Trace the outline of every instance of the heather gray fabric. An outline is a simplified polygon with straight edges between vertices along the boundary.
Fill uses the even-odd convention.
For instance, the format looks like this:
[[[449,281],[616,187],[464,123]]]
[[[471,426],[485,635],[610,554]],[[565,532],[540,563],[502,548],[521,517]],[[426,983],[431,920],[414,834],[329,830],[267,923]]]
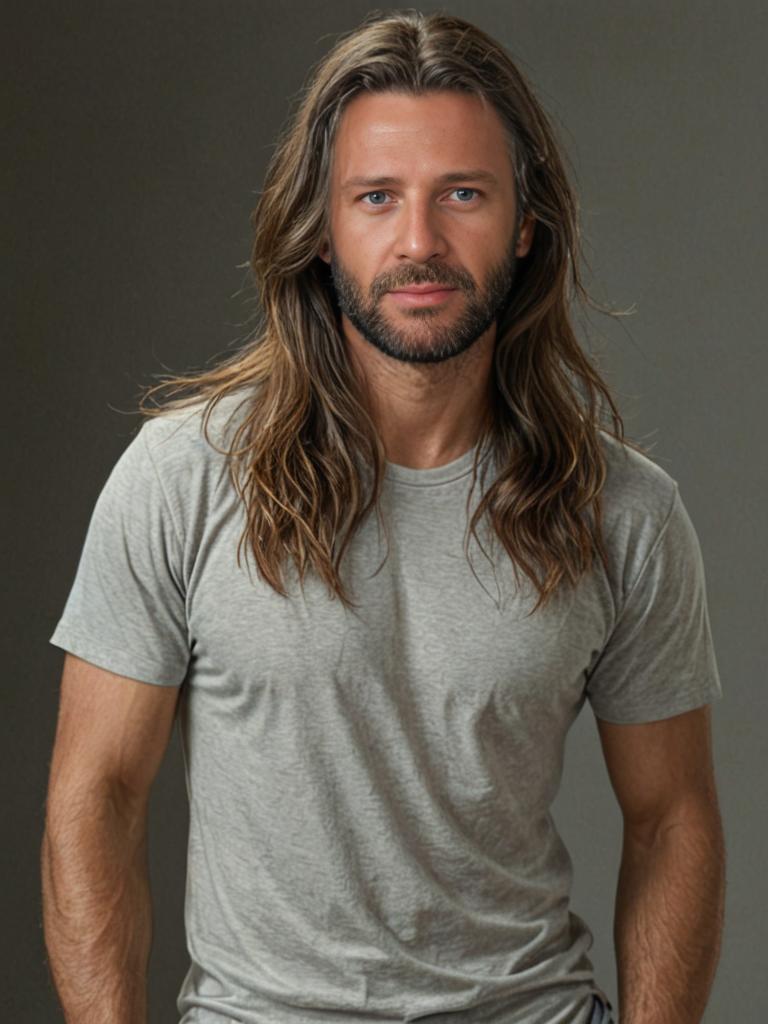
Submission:
[[[388,465],[383,505],[390,527],[390,554],[377,574],[387,548],[374,513],[341,563],[359,608],[350,613],[313,578],[300,590],[293,570],[287,576],[290,597],[283,599],[235,558],[244,516],[221,456],[201,437],[199,409],[146,422],[116,464],[96,503],[71,593],[50,642],[95,664],[146,683],[182,687],[179,717],[190,805],[190,826],[185,918],[191,963],[177,1002],[183,1024],[414,1021],[501,1024],[589,1024],[597,985],[588,953],[593,940],[587,923],[568,908],[573,866],[549,810],[560,783],[566,734],[587,699],[596,715],[615,723],[640,723],[679,714],[722,697],[711,639],[699,542],[672,478],[648,459],[604,438],[610,467],[603,497],[610,572],[600,569],[531,617],[532,587],[516,585],[509,560],[480,532],[496,569],[472,541],[470,566],[462,549],[473,451],[442,467],[424,470]],[[239,412],[230,396],[214,414],[213,437],[221,444],[226,415]]]

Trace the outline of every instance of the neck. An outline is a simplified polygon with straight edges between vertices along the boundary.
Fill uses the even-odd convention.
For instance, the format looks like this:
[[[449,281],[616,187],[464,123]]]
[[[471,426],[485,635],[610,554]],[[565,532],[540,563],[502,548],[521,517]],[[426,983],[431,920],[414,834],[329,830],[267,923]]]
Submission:
[[[408,363],[393,359],[372,346],[350,326],[345,336],[364,402],[384,446],[388,462],[416,469],[434,468],[459,458],[477,443],[489,408],[495,336],[495,325],[464,352],[441,363]]]

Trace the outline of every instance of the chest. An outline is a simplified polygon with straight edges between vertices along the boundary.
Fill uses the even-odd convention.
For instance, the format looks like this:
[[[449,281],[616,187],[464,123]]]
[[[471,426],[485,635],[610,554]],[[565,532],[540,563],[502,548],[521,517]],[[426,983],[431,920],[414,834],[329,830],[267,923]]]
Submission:
[[[243,523],[236,514],[222,520],[200,543],[197,565],[187,601],[193,664],[191,684],[240,710],[254,705],[262,695],[316,709],[331,701],[363,713],[388,701],[437,730],[490,718],[498,725],[522,727],[535,734],[543,724],[575,714],[583,699],[583,675],[602,648],[609,628],[608,598],[597,577],[586,578],[576,589],[562,590],[546,605],[532,614],[536,593],[525,576],[517,580],[505,551],[481,528],[478,541],[471,536],[465,549],[465,516],[447,515],[445,507],[423,504],[388,511],[386,534],[373,514],[353,539],[340,566],[354,608],[331,596],[327,584],[311,572],[301,586],[293,563],[283,563],[285,597],[259,577],[251,554],[238,565],[236,551]]]

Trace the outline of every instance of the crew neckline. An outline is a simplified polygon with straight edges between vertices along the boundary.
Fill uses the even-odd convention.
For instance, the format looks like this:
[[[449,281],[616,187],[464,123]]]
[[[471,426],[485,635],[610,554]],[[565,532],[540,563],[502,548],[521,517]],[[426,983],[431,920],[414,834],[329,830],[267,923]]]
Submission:
[[[427,487],[447,483],[461,478],[471,473],[475,454],[477,443],[466,452],[454,460],[436,467],[419,469],[405,466],[390,461],[386,461],[385,477],[395,483],[418,487]],[[489,447],[479,461],[479,466],[483,463],[490,452]]]

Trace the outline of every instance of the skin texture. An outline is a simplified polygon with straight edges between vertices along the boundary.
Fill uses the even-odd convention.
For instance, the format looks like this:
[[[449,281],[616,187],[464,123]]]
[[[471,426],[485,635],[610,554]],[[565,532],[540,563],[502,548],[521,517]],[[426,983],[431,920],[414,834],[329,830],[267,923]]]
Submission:
[[[151,788],[169,741],[179,696],[179,688],[146,684],[93,665],[68,652],[65,656],[56,733],[48,783],[45,827],[41,853],[41,872],[44,934],[49,966],[67,1024],[145,1024],[147,999],[146,973],[152,938],[152,913],[148,864],[147,808]]]
[[[496,331],[496,316],[512,288],[516,261],[527,254],[533,239],[534,219],[526,216],[515,239],[516,204],[513,168],[501,119],[493,107],[470,95],[442,92],[416,97],[393,93],[355,96],[342,115],[334,146],[329,197],[329,233],[318,254],[330,265],[342,313],[342,329],[355,370],[368,383],[372,414],[390,461],[417,468],[440,465],[459,457],[475,443],[487,401]],[[388,291],[417,283],[441,283],[457,289],[439,306],[405,308]],[[447,183],[442,175],[480,169],[495,176],[495,184],[467,176]],[[377,178],[377,183],[345,187],[349,178]],[[382,183],[384,176],[399,179],[399,183]]]
[[[621,1024],[701,1024],[721,952],[726,886],[726,852],[713,763],[710,707],[704,706],[660,721],[636,724],[615,724],[597,718],[600,740],[611,784],[624,818],[622,855],[616,894],[614,928]]]

